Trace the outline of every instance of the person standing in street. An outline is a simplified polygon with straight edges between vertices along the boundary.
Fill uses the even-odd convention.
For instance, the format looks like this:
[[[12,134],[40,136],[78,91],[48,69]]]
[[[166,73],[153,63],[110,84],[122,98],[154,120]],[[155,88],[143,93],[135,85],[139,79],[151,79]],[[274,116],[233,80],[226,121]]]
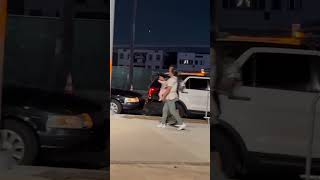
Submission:
[[[161,121],[159,125],[157,126],[160,127],[165,128],[166,126],[167,119],[170,113],[172,115],[177,122],[177,130],[183,130],[186,128],[186,124],[183,121],[179,114],[176,110],[176,104],[175,104],[178,100],[178,82],[177,73],[176,69],[172,66],[170,66],[169,69],[169,74],[170,78],[167,81],[167,86],[166,90],[163,95],[164,103]]]

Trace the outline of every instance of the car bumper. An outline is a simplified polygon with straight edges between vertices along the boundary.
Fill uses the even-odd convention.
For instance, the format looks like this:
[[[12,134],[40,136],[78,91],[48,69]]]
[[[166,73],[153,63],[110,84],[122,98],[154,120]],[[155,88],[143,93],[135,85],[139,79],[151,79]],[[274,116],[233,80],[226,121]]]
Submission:
[[[124,103],[122,104],[123,108],[123,110],[142,110],[144,106],[145,102],[144,100],[140,100],[140,102],[136,103]]]
[[[103,133],[98,133],[92,130],[85,130],[65,129],[52,129],[44,133],[39,133],[39,137],[41,148],[46,149],[65,149],[81,151],[94,151],[105,150],[106,146],[107,136],[102,134]]]

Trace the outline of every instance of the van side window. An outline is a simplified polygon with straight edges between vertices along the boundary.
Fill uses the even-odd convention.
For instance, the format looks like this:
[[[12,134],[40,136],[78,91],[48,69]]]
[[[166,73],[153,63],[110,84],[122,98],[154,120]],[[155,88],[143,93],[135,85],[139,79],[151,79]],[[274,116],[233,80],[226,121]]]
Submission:
[[[186,83],[186,87],[187,89],[202,90],[208,90],[208,80],[206,79],[201,79],[192,78],[188,79]]]
[[[252,56],[244,65],[242,68],[242,83],[244,86],[257,87],[267,88],[274,89],[291,90],[296,91],[307,91],[310,86],[311,77],[310,68],[310,60],[309,56],[305,55],[287,54],[265,53],[257,53]]]

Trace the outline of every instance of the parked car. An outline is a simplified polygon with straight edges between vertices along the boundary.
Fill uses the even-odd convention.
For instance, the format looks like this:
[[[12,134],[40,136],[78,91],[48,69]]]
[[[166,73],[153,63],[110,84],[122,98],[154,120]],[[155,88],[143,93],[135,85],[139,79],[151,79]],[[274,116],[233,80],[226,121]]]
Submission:
[[[3,144],[3,148],[11,153],[12,159],[14,163],[22,165],[33,165],[41,150],[46,149],[64,149],[70,151],[98,151],[105,150],[107,146],[106,133],[107,135],[107,114],[104,110],[103,105],[71,95],[67,95],[63,93],[43,91],[39,89],[14,86],[6,86],[3,91],[3,102],[2,111],[3,109],[2,119],[4,122],[4,129],[2,138]]]
[[[192,115],[198,114],[204,115],[207,111],[209,114],[210,108],[210,101],[209,103],[210,95],[210,78],[203,75],[203,73],[180,73],[178,77],[179,81],[179,100],[176,104],[177,109],[181,117],[186,117]],[[159,102],[158,94],[160,90],[161,84],[158,82],[159,74],[153,78],[153,80],[149,88],[147,102],[144,108],[146,114],[152,114],[157,115],[161,114],[162,110],[163,103]],[[161,75],[164,76],[168,79],[168,75]]]
[[[132,110],[140,110],[143,108],[145,101],[140,93],[135,92],[131,91],[124,90],[118,89],[111,89],[111,95],[110,110],[117,114],[119,114],[125,111]]]
[[[320,91],[320,51],[303,49],[296,46],[292,47],[283,45],[279,47],[266,44],[237,44],[234,42],[223,44],[223,59],[229,60],[226,64],[224,73],[217,92],[219,92],[219,104],[221,111],[220,119],[212,125],[212,143],[215,150],[219,152],[221,156],[223,169],[226,175],[230,177],[246,174],[253,171],[257,168],[267,165],[298,168],[301,173],[304,171],[306,157],[308,150],[308,143],[310,135],[310,127],[315,129],[313,145],[313,166],[319,173],[320,145],[320,129],[319,102],[316,101]],[[315,117],[315,125],[312,127],[312,121]]]

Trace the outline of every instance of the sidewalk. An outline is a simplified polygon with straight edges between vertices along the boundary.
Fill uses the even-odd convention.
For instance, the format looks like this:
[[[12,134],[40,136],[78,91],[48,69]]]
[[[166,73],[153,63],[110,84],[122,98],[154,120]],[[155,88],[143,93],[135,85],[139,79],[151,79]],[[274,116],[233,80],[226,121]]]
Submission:
[[[110,171],[110,176],[111,180],[127,180],[125,179],[132,180],[210,180],[210,170],[209,166],[204,166],[172,165],[154,165],[134,164],[129,165],[112,165]]]
[[[117,163],[121,162],[130,163],[142,163],[165,164],[186,164],[195,165],[204,164],[209,165],[210,161],[210,130],[209,126],[205,124],[187,123],[187,129],[183,131],[178,131],[173,127],[168,127],[164,129],[156,127],[158,121],[147,121],[133,118],[127,119],[125,115],[119,115],[113,114],[110,119],[111,125],[110,153],[111,163]]]
[[[112,114],[110,119],[111,125],[110,153],[111,161],[110,176],[112,180],[125,180],[123,179],[137,180],[210,180],[210,130],[207,124],[199,123],[193,123],[187,122],[187,129],[183,131],[178,131],[173,127],[168,127],[164,129],[155,127],[159,121],[151,120],[146,120],[148,117],[121,115]]]

